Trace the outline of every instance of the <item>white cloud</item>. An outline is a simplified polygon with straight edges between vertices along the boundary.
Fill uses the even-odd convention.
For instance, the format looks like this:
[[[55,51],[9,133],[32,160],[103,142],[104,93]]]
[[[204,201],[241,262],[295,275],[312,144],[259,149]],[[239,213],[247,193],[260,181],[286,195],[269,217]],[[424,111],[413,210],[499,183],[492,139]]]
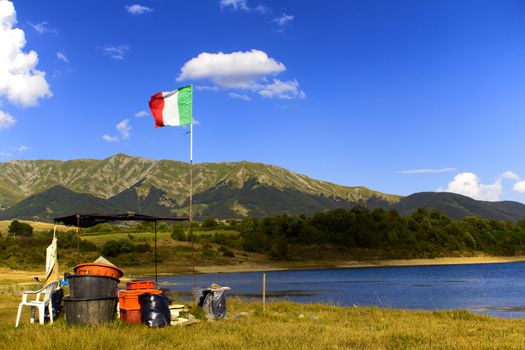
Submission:
[[[56,55],[58,59],[66,63],[69,63],[69,60],[66,55],[62,52],[57,52]]]
[[[16,120],[9,114],[5,112],[1,111],[0,112],[0,129],[7,129],[15,125],[16,124]]]
[[[130,46],[122,44],[123,45],[112,46],[108,46],[104,47],[101,49],[104,55],[105,55],[117,60],[123,60],[125,57],[126,53],[130,50]]]
[[[193,125],[201,125],[201,122],[199,120],[193,119],[192,122]]]
[[[306,97],[305,93],[299,88],[299,83],[295,80],[287,81],[283,81],[276,79],[272,83],[264,85],[258,93],[262,96],[266,98],[270,98],[289,99],[301,98],[301,99]]]
[[[18,152],[25,152],[31,150],[31,148],[27,146],[21,145],[23,146],[13,146],[9,148],[12,150]]]
[[[219,87],[217,86],[211,86],[201,85],[197,85],[193,87],[198,91],[211,91],[215,92],[219,91]]]
[[[274,19],[274,21],[278,26],[283,27],[288,23],[292,21],[293,21],[294,17],[293,15],[288,15],[284,13],[282,15]]]
[[[251,101],[251,98],[248,96],[244,94],[241,94],[232,92],[228,94],[231,98],[238,99],[245,101]]]
[[[448,184],[448,188],[444,190],[444,191],[462,194],[478,200],[495,201],[500,200],[502,192],[502,180],[518,180],[520,176],[510,171],[506,171],[498,176],[495,182],[491,184],[483,184],[480,179],[475,173],[467,172],[460,173],[454,177],[454,179]],[[438,189],[438,191],[443,191],[442,189]]]
[[[122,139],[129,139],[130,135],[130,132],[132,128],[129,124],[130,123],[129,119],[126,119],[117,124],[116,128],[117,130],[121,135]]]
[[[525,180],[517,182],[516,182],[513,187],[513,190],[517,192],[524,193],[525,193]]]
[[[103,140],[107,142],[118,142],[122,140],[126,140],[130,138],[130,132],[132,129],[129,119],[124,119],[116,125],[116,130],[119,132],[120,136],[105,134],[102,137]]]
[[[269,8],[266,7],[260,4],[254,7],[252,7],[248,6],[247,0],[220,0],[220,7],[221,9],[228,8],[234,10],[240,10],[248,12],[254,11],[260,13],[260,14],[264,14],[270,11]]]
[[[270,12],[270,9],[264,6],[259,4],[259,5],[256,6],[253,10],[262,14],[264,14]]]
[[[30,22],[27,23],[34,29],[34,30],[40,34],[49,33],[58,34],[58,29],[54,28],[49,26],[49,22],[45,21],[43,22],[42,22],[34,24]]]
[[[142,110],[140,111],[135,113],[134,116],[139,118],[149,116],[150,114],[150,113],[144,110]]]
[[[116,136],[112,136],[107,134],[104,134],[102,137],[103,140],[107,142],[118,142],[119,140],[120,139]]]
[[[452,172],[458,170],[455,168],[423,168],[419,169],[414,169],[397,171],[394,173],[399,174],[425,174],[429,173],[432,174],[441,173]]]
[[[224,8],[231,8],[235,10],[242,10],[249,11],[250,9],[247,4],[247,0],[220,0],[220,5],[221,9]]]
[[[127,6],[126,5],[126,10],[130,13],[134,15],[139,15],[153,11],[153,9],[148,7],[137,4],[133,4],[135,5]]]
[[[13,26],[16,24],[16,12],[13,3],[9,1],[0,1],[0,97],[4,97],[12,103],[22,106],[33,106],[37,104],[39,98],[51,97],[52,95],[45,77],[45,72],[36,69],[38,61],[38,54],[34,51],[30,51],[25,54],[22,50],[26,43],[24,31]]]
[[[222,52],[216,53],[210,53],[204,52],[193,58],[184,64],[176,81],[191,79],[208,79],[221,87],[232,88],[255,88],[258,82],[264,77],[270,75],[275,75],[286,70],[286,67],[281,63],[270,57],[263,51],[253,49],[250,51],[242,52],[240,51],[227,54]]]
[[[202,53],[188,61],[184,64],[178,77],[177,81],[187,80],[191,79],[196,80],[209,80],[215,84],[215,86],[207,86],[197,85],[196,90],[204,90],[217,91],[219,87],[227,89],[237,89],[260,93],[261,96],[268,98],[277,98],[284,99],[305,98],[305,93],[300,89],[297,80],[283,81],[274,78],[270,84],[269,82],[271,78],[287,70],[284,64],[270,57],[264,51],[253,49],[251,51],[227,53],[220,52],[216,53]]]
[[[517,180],[516,181],[520,179],[519,175],[511,171],[507,171],[503,173],[498,177],[498,181],[500,181],[504,179],[515,180]]]

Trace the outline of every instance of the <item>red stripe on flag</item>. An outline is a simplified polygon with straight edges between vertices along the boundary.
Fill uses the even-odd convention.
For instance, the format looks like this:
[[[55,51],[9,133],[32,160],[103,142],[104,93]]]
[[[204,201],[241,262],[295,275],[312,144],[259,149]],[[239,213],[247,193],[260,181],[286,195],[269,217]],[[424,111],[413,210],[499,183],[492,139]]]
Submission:
[[[149,106],[154,118],[155,122],[156,128],[159,128],[164,126],[162,113],[164,106],[164,100],[162,92],[160,92],[151,96],[149,103]]]

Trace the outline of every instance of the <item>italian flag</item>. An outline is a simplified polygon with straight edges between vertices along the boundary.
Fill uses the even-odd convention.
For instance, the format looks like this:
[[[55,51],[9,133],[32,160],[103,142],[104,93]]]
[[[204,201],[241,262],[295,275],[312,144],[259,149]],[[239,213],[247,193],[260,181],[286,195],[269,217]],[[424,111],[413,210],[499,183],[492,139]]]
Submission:
[[[173,91],[167,92],[160,92],[151,96],[149,103],[150,108],[154,118],[157,129],[164,126],[178,126],[192,124],[192,85],[188,85]]]

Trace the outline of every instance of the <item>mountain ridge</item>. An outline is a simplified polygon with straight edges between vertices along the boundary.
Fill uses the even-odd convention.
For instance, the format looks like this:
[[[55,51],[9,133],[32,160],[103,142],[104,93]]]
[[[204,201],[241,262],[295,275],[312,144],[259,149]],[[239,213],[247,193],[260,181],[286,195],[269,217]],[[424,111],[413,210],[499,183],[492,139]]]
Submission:
[[[49,160],[0,162],[0,205],[10,207],[28,196],[45,190],[55,185],[61,185],[75,191],[94,195],[106,199],[130,187],[140,181],[163,189],[180,203],[185,200],[189,179],[189,163],[170,160],[154,160],[142,157],[134,157],[120,153],[102,160],[84,159],[63,161]],[[351,200],[367,199],[371,196],[381,197],[390,202],[399,201],[399,196],[374,191],[362,186],[354,187],[344,186],[311,178],[305,175],[293,172],[278,166],[252,162],[243,161],[241,162],[197,163],[193,165],[194,181],[194,192],[198,193],[209,189],[221,181],[232,180],[240,189],[246,180],[256,177],[260,183],[280,188],[297,188],[301,183],[300,191],[315,195],[325,193]],[[97,182],[89,181],[95,177]]]
[[[189,163],[169,160],[154,160],[142,157],[134,157],[120,153],[101,160],[87,158],[64,161],[48,160],[0,162],[0,217],[5,219],[16,218],[49,221],[60,212],[130,211],[161,215],[183,215],[187,213],[189,190]],[[196,217],[241,218],[245,216],[267,216],[283,214],[303,214],[310,215],[324,210],[338,208],[349,209],[357,205],[363,205],[369,208],[393,209],[406,216],[419,208],[437,209],[454,219],[460,219],[466,216],[478,216],[490,219],[515,221],[525,218],[525,204],[510,201],[494,202],[479,201],[458,194],[443,192],[420,192],[405,197],[379,192],[362,186],[352,187],[339,185],[311,178],[305,175],[293,172],[278,166],[246,161],[239,162],[199,163],[193,165],[194,197],[194,213]]]
[[[45,192],[55,186],[61,186],[74,192],[88,194],[108,201],[110,206],[118,202],[122,209],[136,210],[144,206],[150,209],[164,212],[166,208],[173,213],[178,213],[187,205],[189,177],[189,163],[170,160],[154,160],[142,157],[135,157],[120,153],[101,160],[87,158],[63,161],[55,160],[25,160],[0,163],[0,208],[8,209],[14,207],[30,196],[40,194],[49,199],[49,194]],[[329,207],[333,207],[335,202],[364,203],[373,197],[376,201],[394,203],[401,197],[372,190],[362,186],[355,187],[343,186],[309,177],[277,166],[245,161],[240,162],[198,163],[193,165],[194,196],[197,195],[196,214],[204,215],[209,204],[198,201],[200,194],[208,193],[225,184],[243,198],[235,202],[229,201],[230,208],[218,210],[216,202],[214,212],[236,213],[235,217],[250,213],[259,213],[276,212],[271,210],[268,198],[273,190],[275,196],[284,193],[292,194],[306,205],[297,202],[298,210],[283,208],[286,213],[310,213],[314,210],[322,210],[327,198],[331,198]],[[152,190],[157,193],[155,199],[137,201],[138,196]],[[249,189],[260,196],[254,203],[245,187],[247,183],[251,184]],[[25,206],[22,212],[25,216],[30,215]],[[288,200],[286,196],[279,196],[284,201]],[[244,208],[243,203],[249,206]],[[6,213],[15,213],[11,210]]]

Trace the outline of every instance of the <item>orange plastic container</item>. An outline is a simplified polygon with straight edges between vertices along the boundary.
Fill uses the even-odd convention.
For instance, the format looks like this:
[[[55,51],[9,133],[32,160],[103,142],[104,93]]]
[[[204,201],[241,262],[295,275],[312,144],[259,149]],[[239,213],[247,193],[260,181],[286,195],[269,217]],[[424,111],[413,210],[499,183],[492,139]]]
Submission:
[[[124,322],[128,323],[129,324],[140,324],[141,322],[141,310],[132,310],[120,309],[120,319]]]
[[[155,285],[154,281],[144,280],[132,280],[134,281],[127,282],[126,285],[126,289],[129,290],[149,289],[154,289]]]
[[[153,294],[161,295],[163,291],[155,289],[142,289],[138,290],[119,290],[119,302],[120,306],[119,306],[121,310],[139,310],[141,309],[139,301],[139,295],[148,293]]]
[[[93,275],[110,276],[118,279],[124,275],[124,271],[120,269],[115,266],[109,264],[95,263],[84,263],[78,265],[74,267],[74,273],[81,275],[87,275],[85,274]]]

